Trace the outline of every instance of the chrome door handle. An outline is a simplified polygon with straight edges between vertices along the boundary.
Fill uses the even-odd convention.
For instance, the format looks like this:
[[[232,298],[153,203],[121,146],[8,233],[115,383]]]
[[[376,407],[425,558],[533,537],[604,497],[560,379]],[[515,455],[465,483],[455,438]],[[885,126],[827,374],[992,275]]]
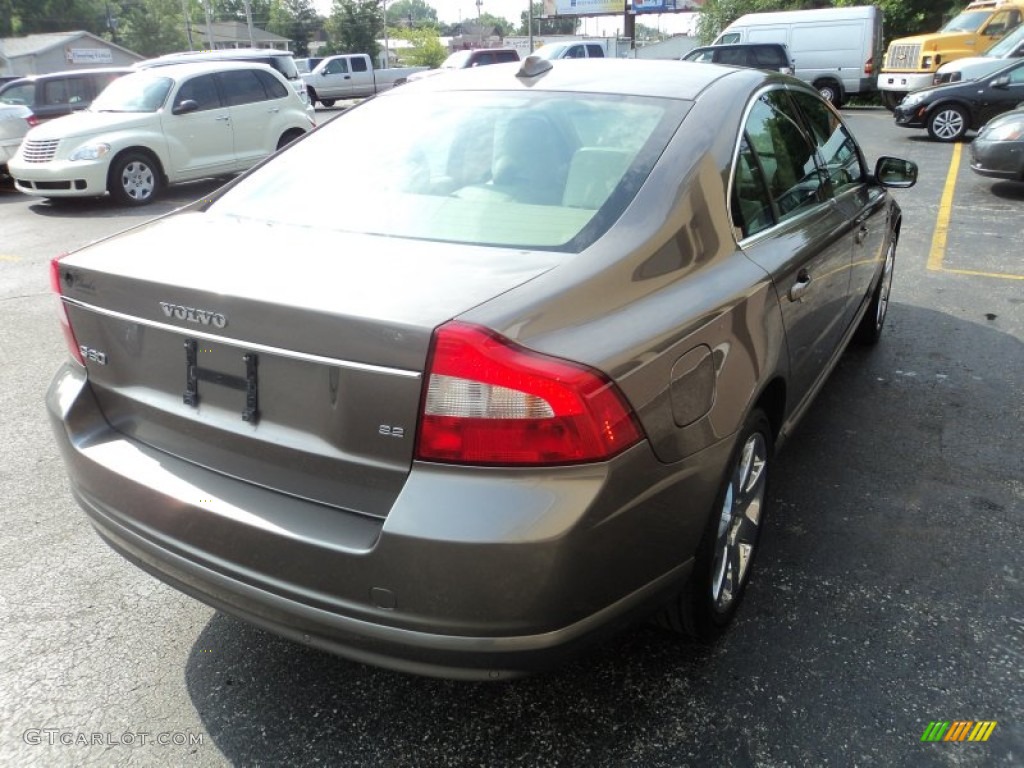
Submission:
[[[789,292],[789,299],[793,302],[799,301],[809,288],[811,281],[810,274],[805,270],[800,270],[797,277],[797,281],[791,288]]]
[[[862,244],[866,238],[869,232],[867,227],[862,225],[855,234],[855,243],[858,245]]]
[[[279,113],[281,108],[275,107],[271,108],[269,108],[268,111],[270,113]]]
[[[231,117],[227,116],[220,116],[215,118],[216,121],[229,121]]]

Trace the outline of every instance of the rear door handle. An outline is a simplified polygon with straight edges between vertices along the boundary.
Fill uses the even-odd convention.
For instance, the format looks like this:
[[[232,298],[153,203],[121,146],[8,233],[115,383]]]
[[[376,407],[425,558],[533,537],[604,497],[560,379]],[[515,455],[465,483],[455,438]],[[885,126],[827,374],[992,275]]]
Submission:
[[[273,107],[268,109],[269,114],[270,113],[279,113],[281,109],[277,107]]]
[[[793,302],[799,301],[807,291],[811,283],[811,277],[806,269],[801,269],[797,277],[797,281],[791,288],[789,292],[789,299]]]
[[[855,243],[858,245],[862,244],[866,238],[869,232],[867,226],[861,225],[855,234]]]
[[[227,116],[220,116],[215,118],[216,121],[229,121],[231,117]]]

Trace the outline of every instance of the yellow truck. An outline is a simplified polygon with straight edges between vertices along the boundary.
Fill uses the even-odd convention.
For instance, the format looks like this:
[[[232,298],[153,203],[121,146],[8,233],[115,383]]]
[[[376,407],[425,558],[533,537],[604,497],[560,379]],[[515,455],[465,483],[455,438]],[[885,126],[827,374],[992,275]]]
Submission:
[[[877,84],[883,103],[891,110],[910,92],[931,85],[935,71],[943,63],[965,57],[978,55],[1024,20],[1024,0],[975,0],[937,32],[894,40],[889,45]]]

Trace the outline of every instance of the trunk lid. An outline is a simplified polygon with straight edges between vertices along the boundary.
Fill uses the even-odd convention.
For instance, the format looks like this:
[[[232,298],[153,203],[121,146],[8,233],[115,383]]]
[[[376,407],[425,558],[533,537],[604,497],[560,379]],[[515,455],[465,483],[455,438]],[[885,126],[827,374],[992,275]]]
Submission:
[[[424,366],[432,331],[439,324],[548,270],[561,258],[559,254],[402,240],[188,213],[177,215],[70,255],[59,262],[61,287],[78,344],[84,349],[91,386],[110,425],[130,437],[194,463],[281,492],[370,515],[385,516],[401,488],[412,461]]]

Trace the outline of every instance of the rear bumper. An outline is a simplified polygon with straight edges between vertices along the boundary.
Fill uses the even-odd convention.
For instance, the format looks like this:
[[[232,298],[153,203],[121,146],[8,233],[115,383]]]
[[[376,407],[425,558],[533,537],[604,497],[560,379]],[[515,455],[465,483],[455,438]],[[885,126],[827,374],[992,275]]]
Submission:
[[[273,492],[202,468],[139,444],[110,429],[98,410],[82,370],[69,364],[57,374],[46,400],[76,497],[100,534],[115,550],[160,579],[214,607],[292,639],[358,660],[408,672],[464,679],[497,679],[550,667],[584,644],[664,600],[686,577],[729,452],[727,440],[683,464],[665,467],[644,443],[606,464],[541,471],[467,470],[437,465],[416,465],[387,519],[370,518]]]

